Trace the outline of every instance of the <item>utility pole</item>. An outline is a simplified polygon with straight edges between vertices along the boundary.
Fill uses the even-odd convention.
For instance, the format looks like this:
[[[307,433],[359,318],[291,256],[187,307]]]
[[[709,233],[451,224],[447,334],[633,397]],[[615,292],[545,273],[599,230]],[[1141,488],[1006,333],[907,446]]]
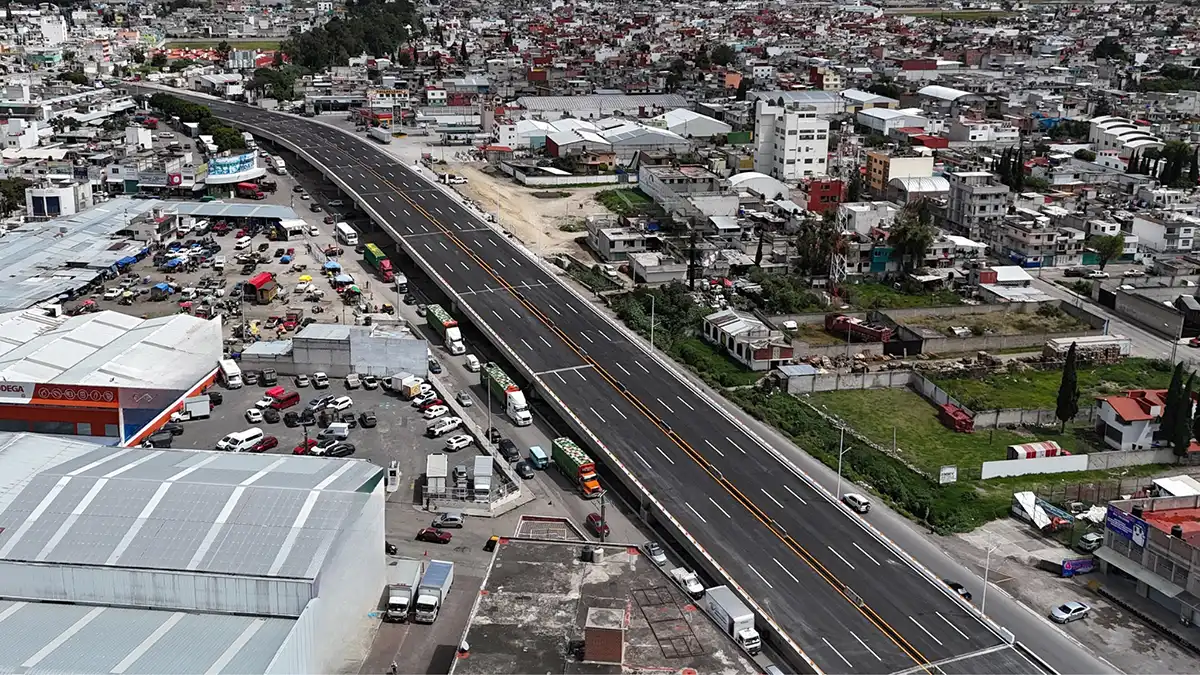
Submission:
[[[598,529],[598,533],[601,545],[605,540],[605,531],[607,527],[606,512],[605,493],[602,492],[600,496],[600,526]]]

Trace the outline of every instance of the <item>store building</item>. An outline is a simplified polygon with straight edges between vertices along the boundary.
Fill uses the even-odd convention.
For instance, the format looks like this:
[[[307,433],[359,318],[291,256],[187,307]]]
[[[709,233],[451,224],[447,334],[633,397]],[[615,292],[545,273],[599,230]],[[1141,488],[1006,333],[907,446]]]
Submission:
[[[146,320],[112,311],[106,311],[65,318],[37,309],[0,315],[0,431],[41,433],[80,437],[99,444],[118,444],[131,437],[178,400],[209,386],[217,363],[222,356],[222,334],[220,320],[205,320],[182,314]]]
[[[1110,578],[1110,583],[1124,585],[1136,594],[1153,601],[1177,614],[1181,623],[1188,625],[1200,620],[1200,570],[1196,566],[1200,553],[1200,496],[1190,495],[1113,501],[1108,504],[1105,522],[1104,545],[1094,553],[1100,561],[1100,570]]]

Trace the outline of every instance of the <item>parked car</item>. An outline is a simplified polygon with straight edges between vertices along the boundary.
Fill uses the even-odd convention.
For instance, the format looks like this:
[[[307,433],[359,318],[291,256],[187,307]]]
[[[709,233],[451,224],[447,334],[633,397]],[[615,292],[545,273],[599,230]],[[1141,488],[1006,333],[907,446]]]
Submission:
[[[445,405],[445,401],[439,398],[434,398],[425,402],[418,406],[418,410],[423,411],[427,410],[432,407]]]
[[[349,373],[345,378],[345,389],[354,389],[358,388],[361,384],[361,380],[358,374],[354,373]]]
[[[1103,545],[1104,539],[1103,534],[1095,532],[1090,532],[1084,534],[1079,540],[1076,545],[1079,550],[1086,552],[1092,552],[1098,549]]]
[[[312,387],[319,389],[329,388],[329,379],[326,373],[322,372],[315,372],[312,377]]]
[[[294,447],[293,454],[301,455],[302,454],[308,454],[311,449],[317,445],[317,440],[311,438],[306,441],[303,441]]]
[[[311,384],[311,380],[307,374],[300,374],[295,377],[295,386],[298,388],[302,388],[307,387]]]
[[[445,531],[437,528],[427,527],[420,530],[415,538],[419,541],[442,544],[447,544],[451,541],[452,537],[451,533]]]
[[[514,467],[514,469],[521,478],[528,479],[532,479],[535,475],[535,470],[531,464],[526,461],[519,461]]]
[[[361,378],[361,383],[364,389],[373,390],[379,387],[379,379],[372,375],[366,375]]]
[[[449,413],[449,408],[443,405],[432,405],[424,410],[422,414],[425,419],[429,420],[436,419]]]
[[[471,445],[474,441],[473,437],[468,434],[458,434],[447,438],[445,449],[451,452],[463,449]]]
[[[1124,272],[1121,276],[1128,278],[1135,278],[1142,277],[1146,276],[1144,271],[1139,269],[1131,269]]]
[[[423,304],[417,304],[416,311],[417,315],[423,317],[427,315],[427,305]]]
[[[513,462],[520,458],[520,452],[515,443],[511,439],[503,438],[498,442],[498,450],[505,460],[509,462]]]
[[[348,396],[341,396],[334,399],[327,404],[326,408],[339,412],[349,409],[353,404],[352,398]]]
[[[412,406],[418,409],[426,403],[437,399],[438,398],[436,393],[432,391],[428,391],[417,395],[412,401]]]
[[[467,392],[459,392],[455,398],[459,405],[465,408],[473,406],[473,400]]]
[[[1092,279],[1106,279],[1110,278],[1110,274],[1107,272],[1098,270],[1094,270],[1089,272],[1085,278]]]
[[[435,359],[430,359],[428,363],[428,368],[430,373],[437,374],[442,373],[442,367],[439,362]]]
[[[841,500],[851,509],[859,513],[866,514],[870,509],[870,504],[866,497],[857,493],[844,493]]]
[[[274,408],[267,408],[262,411],[262,415],[264,422],[272,424],[280,422],[281,416],[280,412]]]
[[[248,452],[259,453],[275,448],[280,444],[277,437],[268,435],[263,437],[260,441],[250,448]]]
[[[307,409],[313,411],[317,411],[326,407],[335,397],[331,396],[323,396],[314,399],[307,404]]]
[[[245,385],[254,385],[258,384],[259,376],[258,372],[253,370],[243,371],[242,378]]]
[[[244,416],[247,421],[252,424],[263,422],[263,415],[261,410],[257,408],[246,409]]]
[[[464,525],[465,518],[462,513],[451,511],[441,513],[432,521],[431,527],[435,529],[461,529]]]
[[[661,567],[666,565],[668,561],[664,549],[656,542],[651,541],[643,543],[640,549],[647,558],[656,565]]]
[[[358,417],[359,424],[364,428],[373,428],[377,426],[377,418],[375,412],[371,411],[363,411]]]
[[[320,455],[327,457],[345,457],[353,455],[356,449],[352,443],[343,441],[339,441],[325,448],[321,449]]]
[[[610,533],[610,528],[604,521],[599,513],[592,512],[585,518],[585,526],[592,534],[598,537],[608,537]]]
[[[1053,621],[1064,624],[1073,621],[1084,618],[1090,611],[1090,607],[1082,602],[1070,601],[1055,608],[1050,612],[1049,616]]]
[[[293,411],[286,412],[283,417],[283,422],[287,428],[293,428],[299,425],[300,413]]]
[[[328,202],[328,207],[339,208],[345,205],[344,200],[340,199],[335,199]]]
[[[1082,278],[1087,276],[1092,270],[1086,267],[1072,267],[1064,270],[1064,277],[1075,277]]]
[[[944,583],[952,590],[965,600],[971,601],[973,595],[961,584],[951,580],[943,579]]]
[[[158,431],[170,433],[173,436],[181,435],[185,431],[185,427],[183,425],[176,422],[169,422],[161,427]]]
[[[404,304],[408,305],[412,305],[416,303],[416,298],[412,293],[408,293],[403,296],[402,300]]]

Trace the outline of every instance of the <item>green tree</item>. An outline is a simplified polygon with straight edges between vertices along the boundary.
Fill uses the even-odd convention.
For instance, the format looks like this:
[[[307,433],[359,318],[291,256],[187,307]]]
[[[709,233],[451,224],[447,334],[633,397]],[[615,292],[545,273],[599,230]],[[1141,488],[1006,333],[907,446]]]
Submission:
[[[733,62],[736,56],[734,49],[729,44],[719,44],[713,48],[709,56],[710,63],[720,66],[727,66]]]
[[[1081,148],[1073,153],[1074,158],[1089,162],[1094,162],[1097,156],[1095,152],[1085,148]]]
[[[219,151],[234,151],[246,149],[245,142],[242,134],[230,127],[221,126],[214,129],[212,134],[214,142],[217,146]]]
[[[1111,36],[1106,36],[1097,44],[1092,53],[1092,58],[1097,60],[1099,59],[1122,58],[1126,55],[1123,47],[1117,39]]]
[[[88,77],[81,71],[72,70],[70,71],[65,71],[59,74],[57,79],[79,85],[86,85],[89,81]]]
[[[861,172],[857,166],[851,167],[851,177],[847,187],[846,201],[852,203],[860,200],[863,192],[863,184]]]
[[[1196,148],[1193,153],[1190,162],[1188,175],[1189,187],[1194,187],[1200,184],[1200,148]]]
[[[749,77],[743,76],[737,88],[735,99],[739,101],[745,101],[750,88],[750,84]]]
[[[899,100],[903,94],[903,90],[897,85],[891,82],[878,82],[870,85],[866,91],[877,95]]]
[[[1093,237],[1087,242],[1090,247],[1097,252],[1099,259],[1099,264],[1101,271],[1111,261],[1121,256],[1124,250],[1125,242],[1123,235],[1118,234],[1116,235],[1098,235]]]
[[[24,178],[10,178],[8,179],[0,179],[0,217],[6,217],[15,211],[23,207],[25,203],[25,190],[33,184]]]
[[[130,50],[130,57],[133,62],[140,65],[146,62],[145,50],[138,48],[134,48]]]
[[[1137,152],[1135,150],[1128,159],[1126,173],[1129,174],[1137,174],[1140,167],[1140,158]]]
[[[150,66],[160,70],[167,66],[168,60],[166,54],[162,52],[158,52],[151,57]]]
[[[1181,361],[1175,366],[1165,398],[1163,412],[1160,418],[1158,437],[1169,441],[1177,419],[1179,394],[1183,386],[1183,365]]]
[[[1056,416],[1060,421],[1060,433],[1065,432],[1065,424],[1076,416],[1079,411],[1078,401],[1080,394],[1076,369],[1076,343],[1073,342],[1069,348],[1064,365],[1062,377],[1058,393],[1056,409]]]
[[[234,48],[225,40],[221,40],[218,44],[215,50],[219,56],[222,62],[227,61]]]
[[[1193,372],[1179,392],[1176,404],[1176,413],[1174,417],[1170,433],[1170,442],[1176,456],[1182,457],[1186,455],[1190,446],[1192,436],[1191,429],[1191,423],[1194,416],[1192,395],[1195,375]]]
[[[897,216],[889,231],[888,242],[895,254],[899,255],[904,269],[910,271],[918,266],[924,259],[925,253],[936,237],[934,229],[921,215],[919,208],[913,204],[908,204]]]

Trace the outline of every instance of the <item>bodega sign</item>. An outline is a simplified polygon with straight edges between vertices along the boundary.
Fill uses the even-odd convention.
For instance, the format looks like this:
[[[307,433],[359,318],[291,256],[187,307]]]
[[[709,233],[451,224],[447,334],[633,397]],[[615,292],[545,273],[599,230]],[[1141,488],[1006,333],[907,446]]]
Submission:
[[[34,396],[35,392],[36,384],[27,382],[0,381],[0,404],[25,404],[30,402]]]

